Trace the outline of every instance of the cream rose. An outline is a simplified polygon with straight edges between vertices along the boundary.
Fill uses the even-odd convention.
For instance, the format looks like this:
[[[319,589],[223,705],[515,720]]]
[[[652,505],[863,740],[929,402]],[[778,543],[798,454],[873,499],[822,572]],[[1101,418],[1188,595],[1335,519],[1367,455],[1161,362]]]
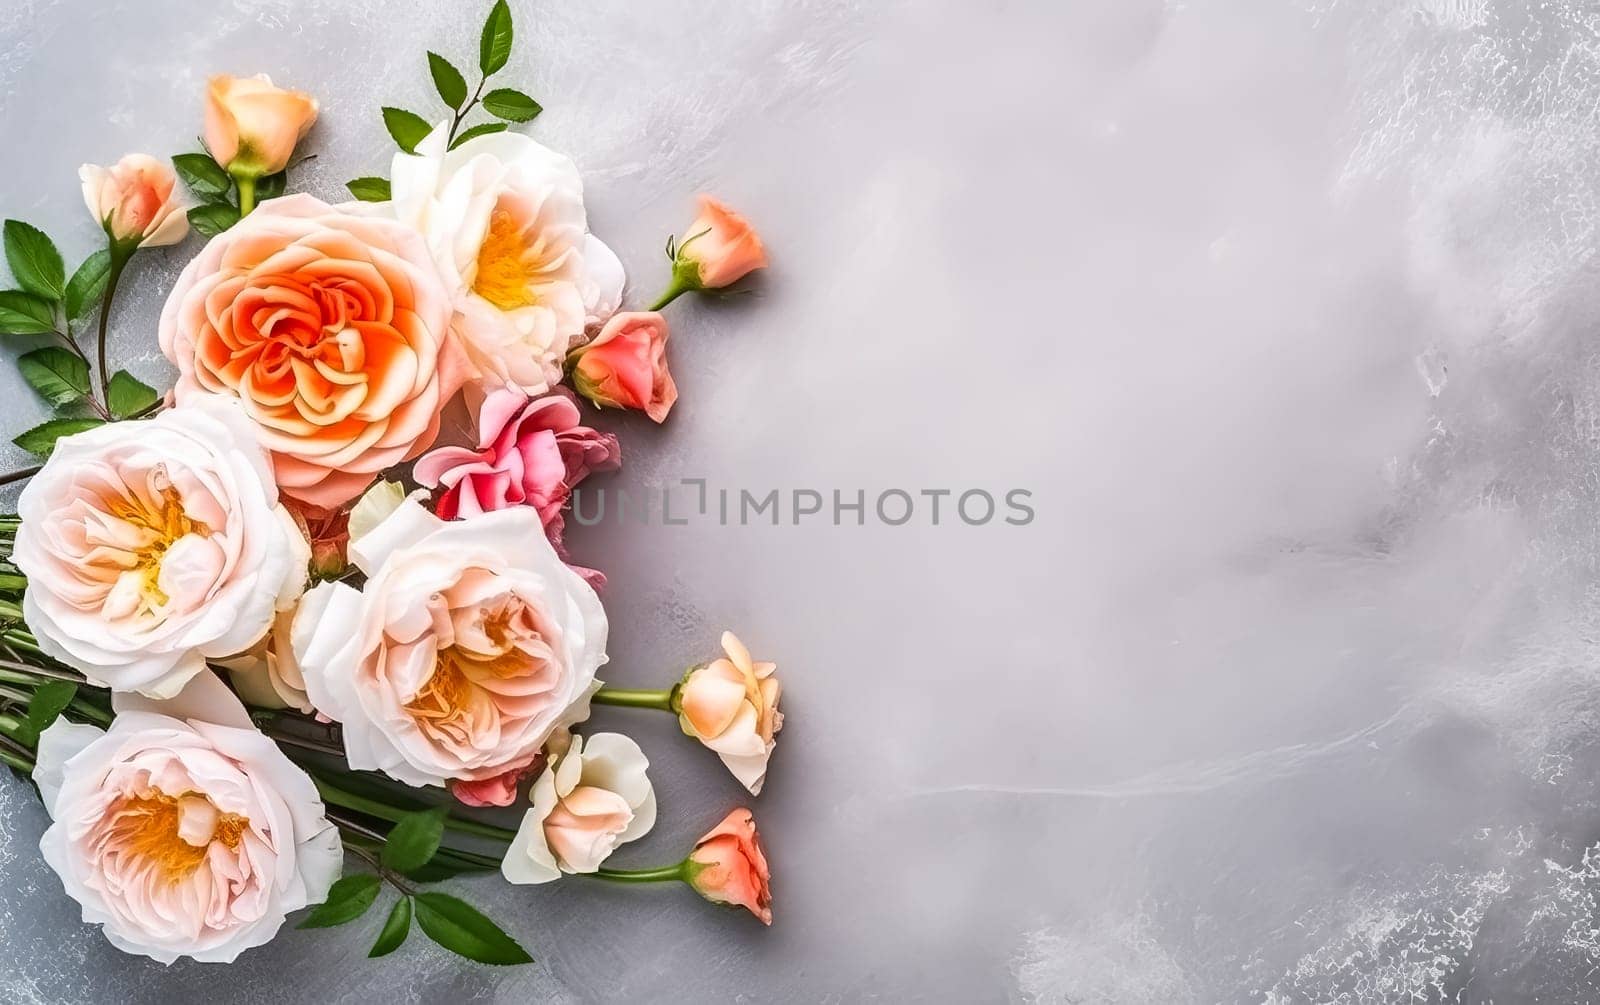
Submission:
[[[176,197],[176,173],[165,163],[145,154],[128,154],[109,168],[88,164],[81,165],[79,172],[85,204],[94,218],[115,242],[128,242],[137,247],[169,246],[183,240],[189,229],[185,210]]]
[[[256,441],[254,428],[235,402],[210,396],[197,396],[185,407],[166,411],[152,420],[111,423],[59,440],[48,461],[22,492],[13,560],[30,581],[23,602],[24,618],[45,653],[80,670],[92,683],[168,698],[204,668],[206,659],[241,652],[263,637],[278,610],[293,603],[305,586],[307,547],[290,515],[280,506],[269,460]]]
[[[607,618],[593,590],[560,560],[546,538],[536,509],[518,507],[446,524],[409,499],[381,523],[350,544],[351,561],[369,578],[360,592],[342,583],[323,583],[306,594],[293,627],[294,650],[313,706],[341,724],[350,767],[382,771],[410,785],[441,785],[450,780],[481,781],[531,764],[555,728],[586,718],[597,669],[605,660]]]
[[[233,685],[243,699],[255,706],[274,709],[289,708],[306,713],[314,711],[306,691],[304,678],[294,657],[291,638],[295,609],[291,607],[278,613],[268,633],[246,652],[216,662],[228,671]]]
[[[266,943],[276,934],[288,913],[323,900],[341,869],[342,846],[309,777],[253,726],[243,707],[211,673],[204,673],[171,702],[155,703],[130,695],[116,695],[118,713],[109,731],[61,720],[41,734],[34,777],[52,822],[39,843],[43,856],[81,908],[84,922],[99,925],[116,948],[169,964],[181,956],[204,962],[232,962],[242,951]]]
[[[572,737],[564,750],[552,750],[550,761],[529,792],[533,808],[527,811],[502,862],[502,873],[510,883],[535,884],[558,880],[563,873],[593,873],[619,845],[642,837],[653,827],[656,814],[656,798],[647,775],[648,761],[635,741],[617,733],[598,733],[588,737]]]
[[[781,688],[774,663],[753,661],[746,647],[732,632],[723,632],[721,642],[727,657],[690,669],[678,687],[681,729],[717,753],[736,778],[755,796],[762,792],[767,766],[784,719],[778,707]]]
[[[573,161],[520,134],[506,132],[476,137],[447,153],[445,126],[440,126],[417,146],[415,155],[397,154],[392,167],[393,208],[397,218],[423,231],[455,302],[455,330],[480,379],[488,386],[513,385],[537,395],[560,381],[562,361],[572,340],[610,316],[620,305],[625,276],[616,255],[588,231],[581,180]]]
[[[422,453],[436,437],[441,411],[461,383],[465,367],[450,332],[451,302],[420,236],[396,222],[328,206],[304,194],[269,201],[209,243],[183,271],[165,305],[159,328],[161,350],[181,371],[173,393],[179,406],[207,393],[238,397],[273,457],[276,475],[285,495],[320,508],[336,509],[362,492],[382,470]]]

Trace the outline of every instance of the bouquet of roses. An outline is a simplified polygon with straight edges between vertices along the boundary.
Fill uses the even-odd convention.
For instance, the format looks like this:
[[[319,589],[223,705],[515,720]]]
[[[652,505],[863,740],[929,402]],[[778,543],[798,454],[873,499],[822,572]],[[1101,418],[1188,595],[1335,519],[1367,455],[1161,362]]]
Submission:
[[[108,242],[70,273],[48,236],[19,220],[4,222],[4,253],[18,289],[0,292],[0,332],[41,341],[17,359],[21,374],[57,414],[15,440],[44,461],[5,480],[26,480],[14,516],[0,517],[0,761],[32,778],[52,819],[40,849],[70,895],[117,948],[162,960],[226,961],[274,937],[289,913],[314,905],[299,927],[342,925],[366,914],[387,884],[397,892],[370,954],[394,952],[413,926],[452,951],[483,963],[524,963],[529,955],[492,920],[433,884],[464,873],[499,870],[509,883],[543,883],[576,873],[622,882],[684,881],[711,901],[743,906],[770,924],[769,872],[750,811],[735,809],[675,864],[637,872],[605,868],[610,852],[650,831],[658,810],[643,751],[626,735],[580,732],[594,702],[668,711],[757,795],[781,720],[775,670],[725,633],[721,653],[663,691],[616,690],[599,681],[609,631],[599,572],[570,563],[562,539],[564,506],[586,475],[619,466],[618,439],[585,424],[584,403],[666,418],[678,395],[667,365],[665,305],[686,292],[723,289],[766,263],[760,239],[741,218],[710,197],[681,242],[670,242],[667,290],[649,311],[625,311],[621,262],[587,227],[581,180],[571,160],[508,128],[541,111],[522,91],[489,85],[511,53],[513,20],[500,0],[483,28],[475,89],[446,57],[427,54],[433,82],[449,112],[438,126],[401,108],[382,111],[399,148],[389,176],[350,182],[356,201],[335,206],[291,189],[291,157],[317,116],[317,101],[261,78],[213,77],[204,104],[204,151],[82,168],[83,196]],[[159,346],[179,375],[165,396],[109,363],[106,344],[116,292],[144,248],[183,242],[191,228],[209,238],[170,290],[159,324]],[[472,807],[526,805],[515,831],[487,822]],[[447,407],[472,434],[447,443]],[[183,207],[179,179],[198,205]]]

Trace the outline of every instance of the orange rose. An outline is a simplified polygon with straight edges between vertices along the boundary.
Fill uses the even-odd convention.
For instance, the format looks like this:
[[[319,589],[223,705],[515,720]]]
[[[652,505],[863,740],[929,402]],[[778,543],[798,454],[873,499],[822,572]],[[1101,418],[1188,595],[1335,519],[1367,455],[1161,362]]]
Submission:
[[[181,371],[174,393],[177,404],[210,392],[239,398],[273,458],[277,481],[285,495],[317,507],[336,508],[361,493],[383,469],[421,454],[435,439],[441,410],[463,381],[464,361],[448,333],[452,306],[420,235],[397,222],[338,210],[304,194],[272,201],[211,241],[182,273],[163,310],[159,332],[162,351]]]
[[[234,176],[253,179],[276,173],[286,167],[296,145],[316,121],[319,108],[317,101],[305,93],[276,87],[266,75],[244,78],[218,74],[208,81],[204,120],[204,139],[211,156]]]
[[[752,271],[767,267],[767,257],[760,236],[745,218],[714,197],[701,194],[699,214],[686,233],[687,237],[678,250],[679,260],[692,263],[698,288],[714,289],[729,286]]]

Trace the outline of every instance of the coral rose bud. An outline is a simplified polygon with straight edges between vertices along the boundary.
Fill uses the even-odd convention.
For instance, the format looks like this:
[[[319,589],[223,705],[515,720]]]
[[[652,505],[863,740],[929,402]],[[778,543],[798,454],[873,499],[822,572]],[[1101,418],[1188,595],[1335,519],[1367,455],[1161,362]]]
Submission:
[[[676,702],[683,731],[719,754],[725,765],[754,796],[762,792],[767,765],[784,718],[777,708],[781,689],[774,662],[753,662],[747,649],[732,632],[724,632],[721,641],[727,657],[690,669],[679,686]]]
[[[715,289],[728,286],[755,270],[766,267],[768,262],[761,238],[745,218],[711,195],[700,195],[700,215],[691,225],[676,257],[676,271],[681,273],[680,279],[696,289]]]
[[[186,236],[189,228],[185,211],[175,198],[176,176],[172,167],[145,154],[128,154],[109,168],[91,164],[80,166],[79,173],[85,202],[91,214],[113,240],[125,245],[154,247],[175,244]]]
[[[698,892],[709,901],[748,909],[765,924],[772,924],[770,873],[751,811],[741,808],[733,811],[719,824],[699,840],[684,865],[684,879]]]
[[[219,75],[210,79],[207,91],[204,120],[204,140],[213,158],[236,177],[257,178],[279,172],[286,167],[296,145],[316,121],[319,109],[317,101],[305,93],[276,87],[266,75],[244,78]]]
[[[656,423],[663,422],[677,399],[677,391],[666,362],[665,349],[670,330],[663,316],[656,312],[624,312],[613,315],[593,341],[576,351],[572,377],[577,390],[597,405],[643,410]]]

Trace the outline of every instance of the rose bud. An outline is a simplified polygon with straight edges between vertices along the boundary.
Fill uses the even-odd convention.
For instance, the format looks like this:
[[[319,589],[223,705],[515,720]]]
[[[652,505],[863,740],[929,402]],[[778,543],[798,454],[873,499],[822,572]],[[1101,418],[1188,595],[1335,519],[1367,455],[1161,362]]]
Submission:
[[[688,229],[686,238],[677,250],[677,263],[687,270],[692,263],[692,280],[696,289],[716,289],[728,286],[755,270],[765,268],[768,262],[761,238],[745,218],[711,195],[700,195],[700,214]]]
[[[682,243],[675,246],[669,241],[668,252],[673,264],[671,284],[652,307],[658,311],[686,292],[727,287],[753,271],[766,267],[768,263],[761,237],[743,217],[712,196],[701,194],[699,215],[690,226]]]
[[[576,389],[598,406],[628,408],[642,410],[657,423],[663,422],[677,399],[677,391],[667,366],[665,349],[670,330],[661,314],[654,312],[623,312],[612,316],[593,341],[575,351],[572,375]]]
[[[175,198],[176,174],[166,163],[144,154],[128,154],[109,168],[86,163],[78,169],[84,198],[89,211],[113,241],[123,245],[156,247],[174,244],[186,237],[189,228],[185,211]]]
[[[751,811],[740,807],[699,840],[683,866],[684,880],[709,901],[748,909],[765,924],[772,924],[770,873]]]
[[[681,681],[675,701],[683,730],[717,753],[732,773],[755,796],[762,791],[767,765],[784,718],[777,708],[781,689],[774,662],[753,662],[745,646],[729,631],[720,638],[726,657],[691,669]]]
[[[246,78],[218,75],[210,78],[206,99],[204,121],[204,139],[211,156],[236,178],[252,180],[282,171],[287,165],[296,145],[316,121],[319,109],[318,102],[306,93],[276,87],[265,74]]]

